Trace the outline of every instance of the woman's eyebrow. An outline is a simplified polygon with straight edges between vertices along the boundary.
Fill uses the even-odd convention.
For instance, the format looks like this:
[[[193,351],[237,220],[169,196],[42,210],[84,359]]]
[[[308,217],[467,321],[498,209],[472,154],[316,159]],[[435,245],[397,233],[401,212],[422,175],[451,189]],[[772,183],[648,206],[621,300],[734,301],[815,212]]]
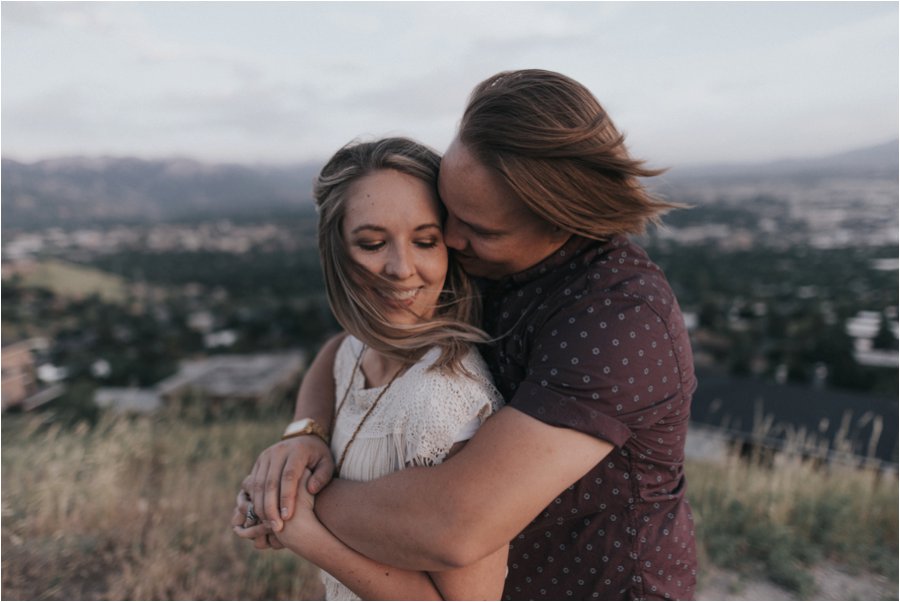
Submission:
[[[355,234],[363,230],[372,230],[380,232],[384,232],[388,229],[384,228],[386,227],[369,224],[363,224],[358,226],[351,231],[351,234]]]
[[[358,226],[351,231],[352,235],[364,230],[370,230],[378,232],[386,232],[387,228],[381,226],[370,224],[363,224]],[[436,223],[428,223],[417,226],[413,231],[420,231],[430,229],[436,229],[441,230],[441,226]]]

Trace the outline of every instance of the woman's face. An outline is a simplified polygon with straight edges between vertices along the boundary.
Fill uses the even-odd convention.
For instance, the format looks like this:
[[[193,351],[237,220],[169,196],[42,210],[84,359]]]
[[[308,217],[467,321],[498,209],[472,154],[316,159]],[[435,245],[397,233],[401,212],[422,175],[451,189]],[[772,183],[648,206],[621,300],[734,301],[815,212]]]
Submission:
[[[383,169],[361,178],[350,187],[342,226],[344,239],[351,258],[371,272],[387,279],[392,283],[394,290],[378,290],[375,298],[383,301],[385,313],[393,324],[411,324],[432,317],[447,274],[448,257],[442,234],[438,200],[430,188],[418,178],[390,169]]]

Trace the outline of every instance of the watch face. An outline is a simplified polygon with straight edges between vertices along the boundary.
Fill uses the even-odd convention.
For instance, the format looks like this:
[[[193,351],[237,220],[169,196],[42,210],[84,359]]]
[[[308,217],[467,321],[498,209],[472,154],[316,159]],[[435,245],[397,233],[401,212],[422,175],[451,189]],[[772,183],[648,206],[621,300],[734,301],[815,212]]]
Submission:
[[[326,432],[311,418],[305,418],[293,422],[288,425],[282,437],[284,439],[305,435],[314,435],[320,438],[327,444],[329,443],[329,438]]]
[[[307,418],[294,422],[289,425],[285,432],[285,435],[291,435],[303,432],[311,428],[311,420]]]

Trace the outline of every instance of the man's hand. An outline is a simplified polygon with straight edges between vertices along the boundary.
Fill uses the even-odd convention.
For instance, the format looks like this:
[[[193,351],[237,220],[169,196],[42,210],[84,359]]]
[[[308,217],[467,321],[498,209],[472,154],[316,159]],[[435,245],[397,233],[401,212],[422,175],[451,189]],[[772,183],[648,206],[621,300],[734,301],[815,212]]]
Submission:
[[[242,485],[243,490],[248,492],[260,521],[274,532],[282,531],[283,521],[288,520],[293,516],[301,478],[307,468],[312,472],[307,485],[307,491],[314,496],[332,480],[334,469],[334,461],[330,450],[323,440],[314,435],[304,435],[279,442],[263,451],[258,458],[251,473],[244,481]]]

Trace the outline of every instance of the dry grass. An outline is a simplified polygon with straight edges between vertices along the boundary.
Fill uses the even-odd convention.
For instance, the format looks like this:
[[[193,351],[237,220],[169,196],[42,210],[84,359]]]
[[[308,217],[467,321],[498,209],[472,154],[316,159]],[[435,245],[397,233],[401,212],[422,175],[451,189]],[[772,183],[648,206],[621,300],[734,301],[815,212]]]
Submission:
[[[7,599],[221,599],[316,599],[320,590],[312,566],[286,552],[259,552],[232,534],[229,523],[238,483],[259,450],[276,437],[281,423],[245,421],[203,425],[190,424],[169,418],[132,420],[105,418],[96,427],[67,430],[45,425],[36,417],[3,418],[2,491],[2,598]]]
[[[313,567],[286,552],[258,552],[230,532],[229,520],[237,485],[259,451],[278,436],[284,419],[236,419],[212,422],[169,416],[133,419],[105,417],[96,425],[68,428],[46,423],[38,416],[5,416],[2,425],[2,598],[7,599],[315,599],[321,592]],[[763,575],[803,597],[816,597],[809,570],[823,558],[897,580],[898,489],[896,476],[843,468],[819,469],[799,459],[783,455],[773,469],[733,458],[723,465],[692,464],[688,467],[690,499],[694,509],[702,559],[706,562]]]
[[[688,466],[689,494],[694,513],[698,537],[706,562],[763,576],[803,597],[817,597],[810,569],[822,561],[836,563],[849,569],[885,577],[895,584],[889,599],[897,598],[898,532],[898,482],[896,473],[834,465],[824,467],[795,455],[781,454],[774,458],[774,464],[744,459],[734,455],[721,465],[692,464]]]

